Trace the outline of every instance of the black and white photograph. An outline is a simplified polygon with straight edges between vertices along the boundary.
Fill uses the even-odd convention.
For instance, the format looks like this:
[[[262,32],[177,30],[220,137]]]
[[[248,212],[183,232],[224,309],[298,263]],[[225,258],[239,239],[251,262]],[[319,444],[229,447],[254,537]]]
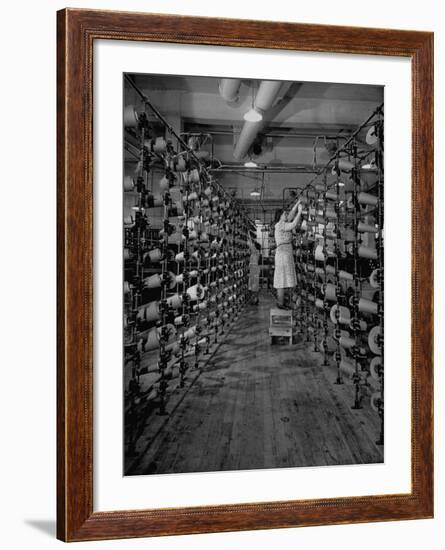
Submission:
[[[384,462],[384,86],[335,82],[303,82],[175,75],[124,73],[123,78],[123,220],[123,340],[124,476],[374,464]]]

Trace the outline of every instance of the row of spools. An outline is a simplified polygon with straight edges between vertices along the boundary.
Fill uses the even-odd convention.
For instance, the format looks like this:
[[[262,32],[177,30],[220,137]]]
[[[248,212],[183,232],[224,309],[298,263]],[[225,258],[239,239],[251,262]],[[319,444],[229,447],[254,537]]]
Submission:
[[[355,387],[353,408],[361,408],[366,401],[380,415],[381,427],[377,442],[383,445],[384,387],[383,342],[384,324],[383,307],[384,303],[383,266],[383,120],[380,112],[373,128],[378,127],[378,139],[374,140],[372,149],[368,151],[366,164],[355,143],[344,153],[348,159],[337,158],[332,172],[330,166],[300,194],[305,206],[305,218],[296,239],[296,265],[298,284],[295,304],[298,329],[308,343],[312,342],[314,351],[322,353],[324,365],[333,364],[337,370],[336,383],[341,384],[350,379]]]
[[[143,410],[149,403],[163,414],[167,411],[168,387],[179,387],[171,382],[172,378],[179,378],[179,386],[184,386],[188,369],[201,366],[200,357],[210,353],[218,338],[237,317],[244,306],[246,298],[249,256],[247,241],[249,221],[239,205],[210,177],[201,160],[205,155],[181,142],[180,151],[174,151],[171,140],[163,136],[152,138],[146,116],[130,106],[125,109],[124,122],[126,129],[140,144],[136,171],[124,176],[124,328],[125,368],[132,370],[126,390],[126,421],[129,434],[134,433]],[[156,374],[152,385],[141,384],[141,377],[149,373]],[[130,435],[129,447],[135,442]]]

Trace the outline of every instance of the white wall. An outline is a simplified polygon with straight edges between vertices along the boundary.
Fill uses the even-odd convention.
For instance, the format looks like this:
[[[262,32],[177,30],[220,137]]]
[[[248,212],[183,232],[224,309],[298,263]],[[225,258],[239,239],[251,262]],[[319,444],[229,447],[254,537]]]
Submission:
[[[54,548],[57,543],[54,537],[55,497],[55,138],[55,10],[66,6],[64,2],[44,0],[39,2],[6,2],[2,9],[2,70],[0,91],[2,112],[1,151],[3,160],[1,189],[8,194],[2,201],[2,242],[7,243],[3,258],[2,345],[1,438],[1,543],[6,548]],[[396,546],[409,550],[423,546],[432,549],[442,547],[445,533],[444,448],[443,406],[445,394],[444,357],[439,335],[445,331],[443,308],[436,307],[436,431],[436,520],[296,529],[141,540],[89,543],[101,547],[146,547],[148,543],[152,549],[178,549],[191,544],[195,550],[253,545],[257,548],[335,548],[363,550]],[[357,9],[357,1],[286,2],[282,0],[266,3],[251,0],[215,2],[204,0],[87,1],[77,0],[73,5],[81,7],[337,24],[431,30],[436,32],[436,120],[444,120],[443,98],[445,94],[444,67],[445,19],[440,11],[441,2],[425,0],[421,3],[375,0]],[[444,304],[443,278],[445,274],[439,252],[443,254],[444,220],[442,208],[436,208],[437,219],[436,238],[437,276],[436,303]],[[444,204],[444,171],[440,163],[444,145],[444,126],[437,123],[436,144],[436,205]]]

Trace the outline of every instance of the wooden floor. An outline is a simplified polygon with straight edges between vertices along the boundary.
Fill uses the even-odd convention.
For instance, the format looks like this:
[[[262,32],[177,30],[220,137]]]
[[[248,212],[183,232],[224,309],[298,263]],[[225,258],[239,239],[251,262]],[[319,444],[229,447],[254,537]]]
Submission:
[[[156,474],[287,467],[374,463],[383,461],[383,448],[375,444],[379,429],[378,416],[365,401],[361,410],[350,409],[353,402],[353,388],[350,382],[336,386],[334,368],[320,366],[321,356],[310,351],[304,342],[291,345],[271,345],[268,330],[269,310],[273,303],[269,295],[263,294],[259,306],[250,306],[245,310],[200,376],[195,379],[172,414],[164,419],[160,428],[159,419],[148,419],[140,441],[146,442],[126,474]]]

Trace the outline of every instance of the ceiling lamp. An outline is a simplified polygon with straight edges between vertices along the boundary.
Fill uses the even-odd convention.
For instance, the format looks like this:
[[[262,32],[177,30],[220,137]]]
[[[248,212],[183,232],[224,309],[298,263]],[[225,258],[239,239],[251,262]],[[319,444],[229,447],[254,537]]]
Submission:
[[[250,196],[257,197],[261,196],[261,194],[259,190],[257,189],[259,188],[257,188],[253,189],[250,193]]]
[[[244,165],[244,167],[249,168],[258,168],[258,164],[254,161],[251,158],[250,160],[245,162]]]
[[[245,121],[252,122],[259,122],[263,119],[263,115],[262,114],[258,109],[252,108],[250,110],[245,113],[243,117]]]

